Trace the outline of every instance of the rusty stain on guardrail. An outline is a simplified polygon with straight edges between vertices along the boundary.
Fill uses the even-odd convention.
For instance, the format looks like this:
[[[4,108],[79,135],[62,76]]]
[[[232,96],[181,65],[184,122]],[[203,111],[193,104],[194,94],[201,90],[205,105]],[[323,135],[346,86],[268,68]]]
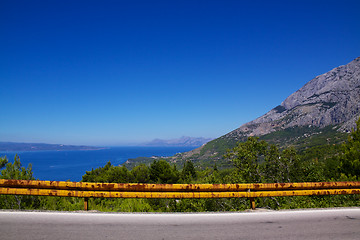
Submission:
[[[84,198],[84,209],[88,210],[88,198],[175,198],[179,199],[184,198],[250,198],[251,208],[255,210],[255,197],[262,197],[291,196],[334,195],[360,194],[360,181],[344,182],[314,182],[292,183],[271,183],[227,184],[149,184],[127,183],[99,183],[77,182],[51,181],[0,179],[0,194],[9,195],[24,195],[47,196],[74,197],[79,197]]]

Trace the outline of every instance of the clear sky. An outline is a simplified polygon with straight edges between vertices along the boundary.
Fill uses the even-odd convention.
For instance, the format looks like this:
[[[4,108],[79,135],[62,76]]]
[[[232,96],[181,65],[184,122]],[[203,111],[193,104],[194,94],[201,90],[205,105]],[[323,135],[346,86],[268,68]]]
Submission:
[[[302,0],[287,1],[175,0],[80,1],[54,0],[36,1],[0,0],[0,141],[101,145],[121,145],[146,141],[156,138],[169,139],[183,136],[204,137],[219,137],[260,116],[278,105],[288,96],[313,78],[338,66],[346,64],[360,55],[360,1]]]

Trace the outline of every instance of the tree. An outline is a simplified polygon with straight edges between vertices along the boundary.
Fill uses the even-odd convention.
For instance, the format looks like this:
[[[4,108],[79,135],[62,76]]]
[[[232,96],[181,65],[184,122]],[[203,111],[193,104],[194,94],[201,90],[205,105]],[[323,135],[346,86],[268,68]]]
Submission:
[[[301,175],[301,170],[300,159],[294,147],[290,147],[283,150],[279,158],[279,169],[280,177],[279,182],[295,182],[301,180],[302,174]]]
[[[140,164],[132,169],[131,172],[133,176],[136,183],[148,183],[150,179],[150,171],[148,167],[144,164]]]
[[[128,183],[133,182],[133,177],[132,175],[125,166],[111,166],[108,171],[106,175],[107,177],[107,182],[112,183]]]
[[[0,169],[5,167],[5,169],[1,170],[0,179],[9,179],[28,180],[32,180],[34,179],[32,171],[32,166],[30,163],[27,168],[22,167],[19,156],[15,155],[13,163],[7,161],[7,157],[0,158]],[[7,196],[0,196],[0,206],[3,208],[15,208],[16,205],[18,209],[30,208],[37,204],[38,204],[38,198],[33,196],[11,195]]]
[[[356,129],[353,130],[350,135],[347,142],[343,144],[342,148],[342,152],[340,156],[340,160],[341,166],[340,171],[345,174],[349,176],[360,176],[360,118],[359,118],[356,123]]]
[[[86,171],[85,175],[82,176],[82,181],[85,182],[108,182],[108,178],[106,175],[109,170],[112,166],[111,162],[109,160],[106,165],[104,167],[100,167],[95,169],[93,169],[90,171]]]
[[[170,164],[164,160],[163,159],[159,160],[160,161],[154,160],[153,162],[150,166],[150,181],[154,183],[165,183],[172,184],[177,183],[177,182],[179,178],[178,173],[175,169],[171,168]]]
[[[271,145],[267,150],[265,156],[265,166],[264,170],[265,174],[265,178],[267,182],[281,182],[280,161],[280,154],[279,150],[275,145]]]
[[[186,161],[184,164],[181,174],[181,179],[186,182],[191,182],[191,180],[196,178],[196,171],[193,163],[191,162],[193,161]]]
[[[260,164],[261,160],[264,156],[268,145],[265,141],[259,141],[259,137],[249,137],[247,141],[239,144],[227,153],[224,157],[231,160],[237,169],[239,174],[243,181],[248,183],[255,182],[253,183],[261,182],[261,173]]]
[[[251,183],[264,182],[290,182],[297,181],[302,176],[301,171],[300,159],[294,147],[287,148],[282,151],[275,145],[270,145],[264,141],[259,141],[259,138],[255,137],[249,137],[247,141],[239,144],[228,153],[225,157],[231,160],[237,169],[234,178],[238,181],[242,181]]]
[[[7,157],[0,157],[0,169],[2,169],[8,162],[8,161]]]
[[[85,182],[97,182],[118,183],[125,183],[132,182],[133,180],[133,175],[128,170],[125,166],[113,166],[110,161],[103,167],[100,167],[96,169],[92,169],[91,171],[86,171],[86,174],[82,176],[82,181]]]
[[[1,168],[5,167],[6,168],[1,171],[1,175],[0,178],[3,179],[11,179],[28,180],[33,180],[32,165],[30,164],[29,163],[28,168],[22,167],[22,165],[20,161],[20,157],[16,154],[14,158],[14,163],[9,163],[6,157],[3,157],[0,161],[0,166]]]

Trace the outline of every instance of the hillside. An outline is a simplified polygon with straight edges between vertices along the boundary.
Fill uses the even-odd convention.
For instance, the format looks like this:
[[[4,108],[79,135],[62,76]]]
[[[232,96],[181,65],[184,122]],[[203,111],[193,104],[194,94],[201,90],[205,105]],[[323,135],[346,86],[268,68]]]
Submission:
[[[192,160],[202,166],[213,165],[215,161],[219,166],[228,164],[220,160],[227,149],[234,147],[237,142],[246,140],[248,136],[257,136],[271,143],[277,144],[280,148],[290,145],[294,146],[299,150],[314,146],[339,143],[345,140],[347,135],[355,126],[355,122],[360,116],[360,56],[351,62],[345,65],[336,68],[311,80],[300,89],[288,97],[279,105],[262,116],[241,126],[233,131],[208,143],[203,146],[192,151],[175,156],[170,159],[173,162],[178,163],[187,160]]]

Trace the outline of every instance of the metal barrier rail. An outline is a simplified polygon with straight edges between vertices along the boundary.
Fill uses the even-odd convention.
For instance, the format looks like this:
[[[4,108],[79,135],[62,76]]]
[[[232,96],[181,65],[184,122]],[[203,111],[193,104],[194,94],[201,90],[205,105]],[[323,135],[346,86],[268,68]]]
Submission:
[[[240,184],[146,184],[124,183],[99,183],[77,182],[50,181],[0,179],[0,194],[11,195],[59,196],[60,197],[80,197],[84,198],[84,209],[88,210],[88,198],[175,198],[179,199],[184,198],[249,198],[251,203],[251,208],[255,210],[255,197],[294,196],[327,195],[337,195],[360,194],[360,181],[348,182],[315,182],[293,183],[262,183]]]

